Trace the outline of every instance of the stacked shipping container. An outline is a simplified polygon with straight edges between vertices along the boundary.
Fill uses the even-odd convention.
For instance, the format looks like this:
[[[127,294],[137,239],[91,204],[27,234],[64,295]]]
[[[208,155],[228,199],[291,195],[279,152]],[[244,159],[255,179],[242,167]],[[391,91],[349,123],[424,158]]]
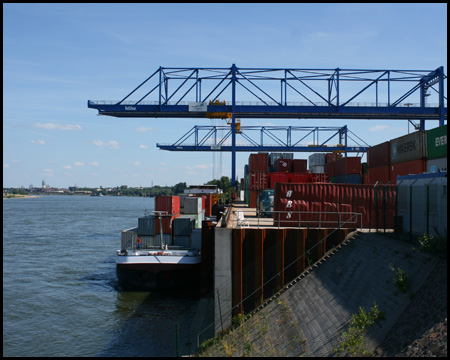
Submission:
[[[442,172],[447,171],[447,125],[445,125],[440,127],[432,129],[427,132],[427,155],[426,172]]]
[[[335,227],[340,224],[347,228],[393,228],[396,211],[396,186],[375,187],[371,185],[337,184],[300,184],[278,183],[275,187],[274,204],[275,209],[274,225],[289,227]],[[355,217],[349,213],[361,213],[361,216]],[[300,214],[297,212],[305,212]]]
[[[258,154],[250,154],[249,159],[249,172],[248,176],[249,196],[249,203],[250,207],[257,207],[258,190],[265,189],[269,187],[269,178],[268,174],[269,166],[269,155],[266,153],[260,153]]]
[[[387,184],[391,181],[391,165],[390,161],[391,157],[391,148],[390,141],[386,141],[386,142],[370,147],[367,152],[368,176],[368,184],[374,184],[378,183]]]
[[[361,162],[361,157],[344,157],[339,159],[334,162],[335,183],[348,184],[361,184],[362,167]]]
[[[395,139],[390,140],[390,160],[391,164],[390,173],[390,179],[392,184],[396,184],[397,176],[401,175],[416,174],[422,174],[426,169],[426,151],[427,153],[426,142],[427,139],[425,131],[420,130]]]

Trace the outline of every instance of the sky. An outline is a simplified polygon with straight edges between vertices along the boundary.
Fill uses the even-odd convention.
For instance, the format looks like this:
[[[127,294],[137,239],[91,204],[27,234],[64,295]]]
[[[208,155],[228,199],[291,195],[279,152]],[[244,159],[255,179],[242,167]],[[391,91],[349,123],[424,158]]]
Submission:
[[[202,184],[216,177],[231,176],[231,153],[171,152],[158,149],[155,143],[173,143],[195,125],[212,125],[211,119],[119,118],[97,115],[97,110],[87,108],[87,100],[120,100],[160,67],[232,67],[268,68],[385,69],[434,70],[443,65],[447,76],[447,4],[388,4],[206,4],[15,4],[3,3],[3,187],[40,187],[43,179],[48,186],[64,188],[76,185],[80,187],[150,186],[154,185],[171,186],[183,181],[190,185]],[[241,125],[346,126],[370,146],[407,134],[413,127],[406,121],[378,120],[244,119]],[[237,177],[242,177],[250,153],[237,152]],[[307,158],[310,153],[295,153],[295,158]],[[435,128],[439,123],[428,121],[425,128]],[[251,101],[257,100],[250,97],[236,100]],[[431,96],[430,103],[439,102]]]

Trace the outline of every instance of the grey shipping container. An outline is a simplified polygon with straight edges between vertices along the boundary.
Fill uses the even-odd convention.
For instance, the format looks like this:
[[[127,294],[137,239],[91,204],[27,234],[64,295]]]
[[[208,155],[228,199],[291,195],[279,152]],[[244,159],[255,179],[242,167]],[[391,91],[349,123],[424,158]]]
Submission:
[[[200,197],[188,197],[184,199],[184,213],[187,214],[197,214],[201,212],[202,210],[202,198]]]
[[[202,242],[202,229],[194,229],[191,235],[192,244],[192,248],[196,249],[201,250]]]
[[[155,235],[155,216],[151,215],[151,216],[142,217],[138,218],[138,234],[141,235]]]
[[[163,244],[166,245],[172,245],[172,234],[163,234]],[[161,236],[160,234],[156,234],[155,236],[155,240],[156,244],[154,245],[161,245]]]
[[[175,218],[173,222],[173,232],[174,236],[186,235],[190,235],[195,227],[196,220],[196,216],[194,215],[182,215],[182,216]]]
[[[418,160],[426,158],[426,131],[416,131],[416,132],[394,139],[390,140],[391,148],[391,163],[397,163]]]
[[[433,174],[427,174],[399,176],[397,180],[398,190],[398,216],[401,216],[403,221],[403,231],[409,233],[420,235],[427,233],[435,236],[447,234],[447,180],[446,173],[435,173]]]
[[[137,238],[138,233],[137,235],[138,228],[136,227],[134,228],[133,228],[122,231],[121,236],[121,249],[128,249],[133,248],[133,245],[136,244]]]
[[[173,241],[173,245],[176,246],[180,246],[188,248],[192,247],[191,246],[191,236],[183,236],[179,235],[181,236],[174,236]]]
[[[156,245],[156,240],[154,236],[143,235],[141,236],[137,236],[141,238],[141,248],[144,249],[148,248],[152,246],[158,245],[157,243]]]

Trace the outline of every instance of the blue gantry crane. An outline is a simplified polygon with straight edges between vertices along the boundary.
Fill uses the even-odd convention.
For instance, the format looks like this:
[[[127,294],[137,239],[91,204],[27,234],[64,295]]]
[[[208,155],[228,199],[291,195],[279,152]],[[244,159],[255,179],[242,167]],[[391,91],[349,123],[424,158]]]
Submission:
[[[424,129],[426,120],[436,120],[443,126],[447,116],[444,82],[446,78],[443,67],[432,70],[383,70],[349,69],[239,68],[234,64],[229,68],[183,68],[161,67],[120,101],[88,101],[88,108],[98,109],[98,114],[119,117],[192,118],[229,118],[231,145],[227,146],[216,142],[206,148],[204,143],[198,143],[198,132],[204,129],[198,125],[191,131],[197,138],[192,147],[185,144],[157,145],[163,149],[177,151],[232,151],[232,181],[235,186],[236,151],[331,151],[323,142],[311,147],[301,146],[299,141],[292,143],[292,133],[298,131],[308,131],[308,128],[288,127],[273,128],[261,127],[257,128],[242,126],[236,119],[252,118],[257,119],[353,119],[357,120],[380,119],[419,121],[418,128]],[[249,146],[236,145],[236,136],[245,136],[252,130],[260,132],[261,142],[252,142],[248,136]],[[346,141],[348,129],[334,129],[341,134],[345,133],[345,143],[340,149],[346,152],[366,151],[366,146],[349,147]],[[277,144],[265,145],[262,139],[264,134],[271,139],[278,139]],[[274,130],[288,133],[285,141],[274,135]],[[431,95],[437,96],[437,104],[431,104],[427,98]],[[218,127],[205,130],[212,134],[217,133]],[[223,98],[232,99],[227,102]],[[314,131],[320,131],[318,126]]]

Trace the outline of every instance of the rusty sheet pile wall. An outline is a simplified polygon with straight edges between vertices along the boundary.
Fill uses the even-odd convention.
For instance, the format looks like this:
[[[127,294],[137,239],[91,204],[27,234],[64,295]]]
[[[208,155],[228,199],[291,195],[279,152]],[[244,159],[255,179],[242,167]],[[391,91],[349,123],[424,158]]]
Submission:
[[[232,242],[232,298],[233,316],[243,312],[248,313],[261,304],[263,300],[268,298],[299,276],[307,267],[315,263],[328,251],[342,242],[351,230],[345,229],[277,229],[233,229]]]
[[[301,184],[287,183],[277,183],[275,187],[274,200],[274,225],[284,227],[336,227],[341,226],[347,228],[366,228],[393,229],[396,212],[396,187],[392,185],[384,185],[376,187],[372,185],[312,183]],[[362,215],[356,217],[347,213],[359,213]]]

